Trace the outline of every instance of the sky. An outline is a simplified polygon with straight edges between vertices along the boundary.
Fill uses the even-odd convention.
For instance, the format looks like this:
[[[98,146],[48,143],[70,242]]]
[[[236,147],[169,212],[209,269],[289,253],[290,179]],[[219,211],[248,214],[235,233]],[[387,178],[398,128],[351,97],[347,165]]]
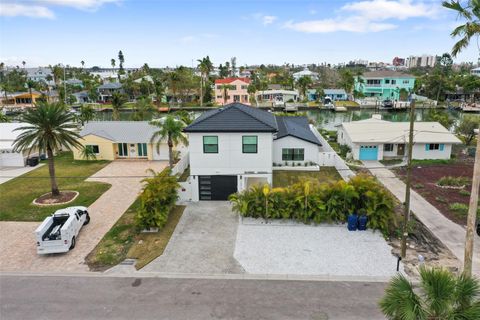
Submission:
[[[125,67],[138,67],[146,63],[153,67],[175,66],[196,64],[196,60],[208,55],[216,65],[236,56],[238,66],[247,64],[324,63],[335,64],[357,59],[390,62],[395,56],[404,57],[426,54],[440,54],[450,51],[455,40],[450,37],[451,30],[462,22],[454,13],[441,7],[441,0],[362,0],[358,1],[328,0],[144,0],[0,0],[0,60],[7,65],[19,65],[25,60],[27,67],[60,63],[76,66],[83,60],[86,67],[96,66],[109,67],[111,58],[118,60],[118,51],[122,50],[125,57]],[[470,47],[460,54],[455,61],[477,62],[480,51],[473,40]]]

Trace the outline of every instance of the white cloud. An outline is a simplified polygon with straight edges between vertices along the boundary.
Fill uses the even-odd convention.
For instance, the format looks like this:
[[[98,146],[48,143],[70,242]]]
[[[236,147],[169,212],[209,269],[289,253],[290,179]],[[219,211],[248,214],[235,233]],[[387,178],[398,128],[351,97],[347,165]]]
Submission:
[[[16,3],[0,3],[0,16],[5,16],[10,17],[21,16],[37,18],[44,18],[53,19],[55,16],[51,10],[46,7],[34,5],[27,5]]]
[[[347,3],[337,12],[341,13],[333,18],[317,20],[310,20],[298,22],[290,21],[285,24],[284,27],[301,32],[310,33],[327,33],[340,31],[349,32],[378,32],[397,28],[397,26],[393,21],[403,20],[411,18],[427,18],[431,19],[436,17],[439,11],[438,3],[435,4],[422,1],[415,3],[410,0],[365,0],[363,1]]]
[[[124,0],[21,0],[0,0],[0,16],[8,16],[10,17],[21,16],[39,18],[47,18],[51,19],[56,16],[50,7],[68,7],[80,10],[95,11],[105,4],[110,3],[119,3]]]
[[[263,25],[266,25],[264,26],[271,24],[276,20],[277,20],[277,17],[276,16],[266,15],[262,17],[262,21]]]
[[[386,23],[373,22],[359,17],[352,17],[345,19],[334,19],[314,20],[295,23],[292,21],[287,22],[285,25],[286,28],[307,33],[328,33],[341,31],[348,32],[355,32],[359,33],[364,32],[376,32],[395,29],[397,25]]]
[[[410,0],[400,0],[396,1],[390,0],[370,0],[368,1],[363,1],[345,4],[341,9],[343,11],[351,12],[355,14],[371,20],[380,20],[395,19],[404,20],[409,18],[422,17],[426,17],[430,18],[438,13],[438,6],[421,2],[415,4]]]

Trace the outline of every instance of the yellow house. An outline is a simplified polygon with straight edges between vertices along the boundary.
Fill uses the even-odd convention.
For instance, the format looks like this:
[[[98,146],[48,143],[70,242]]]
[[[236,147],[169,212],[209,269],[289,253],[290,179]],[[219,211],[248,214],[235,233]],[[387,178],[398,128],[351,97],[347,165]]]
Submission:
[[[159,128],[150,124],[146,121],[95,121],[91,122],[87,122],[84,127],[80,132],[82,148],[73,148],[74,159],[81,160],[85,160],[82,151],[84,147],[91,149],[96,156],[97,160],[135,159],[156,160],[168,160],[168,147],[165,141],[162,141],[158,151],[156,143],[150,143],[153,133],[159,130]]]
[[[38,101],[42,100],[42,94],[34,90],[31,95],[29,92],[23,92],[7,93],[6,98],[3,94],[0,96],[1,104],[5,106],[12,107],[30,107],[34,105]]]

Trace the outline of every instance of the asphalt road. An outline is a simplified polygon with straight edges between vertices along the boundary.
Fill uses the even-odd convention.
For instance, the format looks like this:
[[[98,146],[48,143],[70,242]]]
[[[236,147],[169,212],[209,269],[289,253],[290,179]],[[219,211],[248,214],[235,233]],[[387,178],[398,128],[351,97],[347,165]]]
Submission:
[[[0,320],[13,319],[180,319],[184,320],[189,319],[312,319],[316,320],[335,319],[384,319],[377,306],[387,284],[376,282],[284,281],[276,280],[226,280],[145,278],[74,276],[37,276],[1,275],[0,280]]]

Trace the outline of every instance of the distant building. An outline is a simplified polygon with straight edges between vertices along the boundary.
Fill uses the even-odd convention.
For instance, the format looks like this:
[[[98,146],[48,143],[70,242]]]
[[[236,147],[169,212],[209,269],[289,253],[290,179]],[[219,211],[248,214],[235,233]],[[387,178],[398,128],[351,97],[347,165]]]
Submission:
[[[470,70],[470,74],[473,75],[480,77],[480,67],[478,67]]]
[[[299,94],[297,90],[269,89],[271,90],[258,91],[256,94],[257,100],[260,102],[283,103],[288,102],[295,102],[298,100]]]
[[[83,82],[81,80],[73,78],[74,79],[67,79],[65,82],[67,85],[83,87]]]
[[[227,104],[235,102],[240,102],[245,104],[249,104],[249,96],[247,90],[251,80],[249,78],[231,77],[232,78],[219,79],[215,80],[215,102],[220,105]]]
[[[112,100],[112,97],[114,93],[124,93],[124,91],[121,83],[113,82],[111,83],[107,83],[100,86],[97,89],[99,96],[99,100],[103,102],[108,102]]]
[[[26,68],[25,70],[27,74],[27,79],[32,80],[38,82],[43,82],[49,85],[54,85],[53,73],[52,72],[50,68],[40,67],[36,68]],[[47,80],[47,78],[50,78],[50,76],[52,80]]]
[[[436,56],[432,55],[424,55],[420,56],[410,56],[406,59],[405,64],[407,68],[424,67],[434,67],[436,62]]]
[[[317,80],[318,78],[318,73],[310,71],[306,66],[302,71],[294,73],[293,76],[294,79],[297,80],[302,77],[305,76],[309,77],[313,80]]]
[[[403,58],[395,57],[392,61],[392,65],[395,66],[404,66],[405,64],[405,59]]]
[[[403,88],[409,93],[413,92],[415,81],[415,76],[406,73],[387,70],[366,72],[361,76],[355,78],[355,90],[361,92],[367,97],[375,97],[381,100],[391,99],[392,100],[399,100],[400,96],[400,92]]]
[[[322,97],[318,97],[317,90],[318,89],[308,89],[307,93],[307,97],[308,101],[316,101],[320,99],[325,99],[323,98],[328,97],[333,101],[342,101],[347,100],[348,96],[345,90],[343,89],[324,89],[324,96]]]

